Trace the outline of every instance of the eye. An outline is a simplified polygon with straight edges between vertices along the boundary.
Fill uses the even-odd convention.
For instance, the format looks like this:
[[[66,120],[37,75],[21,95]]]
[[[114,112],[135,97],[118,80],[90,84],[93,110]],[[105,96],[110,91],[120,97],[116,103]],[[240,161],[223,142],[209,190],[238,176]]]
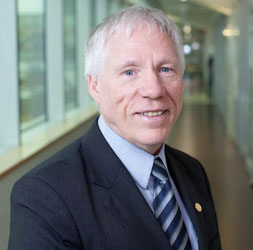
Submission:
[[[163,72],[168,72],[172,70],[168,67],[162,67],[160,71]]]
[[[131,76],[131,74],[132,76],[134,72],[132,71],[134,70],[127,70],[126,72],[125,70],[125,75]]]

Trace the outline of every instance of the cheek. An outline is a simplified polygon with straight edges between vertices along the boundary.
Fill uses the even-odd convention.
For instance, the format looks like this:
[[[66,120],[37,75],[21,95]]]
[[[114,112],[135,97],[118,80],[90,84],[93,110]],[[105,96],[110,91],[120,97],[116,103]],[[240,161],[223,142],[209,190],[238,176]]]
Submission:
[[[176,94],[177,98],[176,102],[178,107],[178,116],[180,112],[181,112],[183,104],[184,87],[184,86],[183,82],[180,87],[179,89],[178,87]]]
[[[121,110],[121,112],[127,112],[128,109],[131,109],[131,106],[134,105],[135,99],[135,92],[136,94],[135,88],[133,88],[130,86],[124,86],[124,85],[119,83],[117,87],[112,88],[109,96],[114,102],[117,107],[117,108]]]
[[[178,99],[182,101],[184,92],[184,86],[182,83],[179,88],[176,89],[176,95]]]
[[[127,103],[126,99],[126,95],[122,89],[116,86],[118,85],[114,84],[106,84],[108,85],[104,86],[101,88],[100,97],[101,102],[100,103],[100,110],[106,111],[106,113],[121,113],[124,106],[126,102]]]
[[[133,114],[134,115],[137,110],[136,109],[141,105],[143,101],[141,98],[138,93],[138,89],[135,87],[127,87],[129,88],[125,89],[124,94],[123,94],[119,104],[121,107],[121,112],[124,114],[125,118],[131,118]]]
[[[181,101],[183,98],[184,91],[184,87],[183,83],[175,82],[176,83],[171,83],[168,88],[167,91],[167,92],[172,100],[173,100],[177,103]]]
[[[174,86],[174,90],[173,90],[175,97],[180,98],[184,97],[183,96],[184,90],[184,86],[183,81],[178,81]]]
[[[182,82],[181,85],[180,90],[182,96],[184,93],[184,82]]]

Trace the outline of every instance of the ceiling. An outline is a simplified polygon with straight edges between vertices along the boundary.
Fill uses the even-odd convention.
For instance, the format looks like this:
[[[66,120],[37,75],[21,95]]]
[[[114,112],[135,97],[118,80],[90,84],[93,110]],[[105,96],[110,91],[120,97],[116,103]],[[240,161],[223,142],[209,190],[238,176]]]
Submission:
[[[197,3],[201,5],[209,8],[221,13],[225,15],[231,15],[232,13],[234,0],[190,0]]]
[[[215,24],[217,19],[220,15],[226,15],[228,16],[232,14],[232,9],[234,0],[187,0],[183,1],[177,0],[128,0],[129,3],[134,4],[145,4],[157,8],[161,9],[169,15],[177,23],[182,25],[189,24],[193,27],[198,29],[205,30],[212,28]]]

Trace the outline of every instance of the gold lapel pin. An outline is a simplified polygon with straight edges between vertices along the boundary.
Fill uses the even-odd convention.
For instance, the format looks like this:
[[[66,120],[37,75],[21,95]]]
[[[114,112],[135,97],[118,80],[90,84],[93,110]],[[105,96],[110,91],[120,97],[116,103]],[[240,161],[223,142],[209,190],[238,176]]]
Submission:
[[[195,203],[195,208],[198,212],[202,212],[202,207],[199,203]]]

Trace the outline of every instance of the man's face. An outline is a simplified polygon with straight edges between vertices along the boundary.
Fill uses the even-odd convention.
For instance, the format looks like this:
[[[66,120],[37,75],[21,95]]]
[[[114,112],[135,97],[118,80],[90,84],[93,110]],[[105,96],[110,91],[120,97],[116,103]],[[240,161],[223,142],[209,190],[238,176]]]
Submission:
[[[107,55],[105,62],[101,79],[95,79],[89,76],[89,90],[91,95],[99,105],[100,111],[108,125],[119,135],[131,143],[139,147],[152,154],[157,153],[170,132],[180,113],[182,107],[183,87],[183,78],[179,63],[178,57],[174,45],[169,37],[158,30],[153,33],[148,32],[147,28],[143,27],[135,30],[129,38],[123,34],[120,35],[114,34],[109,38],[106,45]]]

